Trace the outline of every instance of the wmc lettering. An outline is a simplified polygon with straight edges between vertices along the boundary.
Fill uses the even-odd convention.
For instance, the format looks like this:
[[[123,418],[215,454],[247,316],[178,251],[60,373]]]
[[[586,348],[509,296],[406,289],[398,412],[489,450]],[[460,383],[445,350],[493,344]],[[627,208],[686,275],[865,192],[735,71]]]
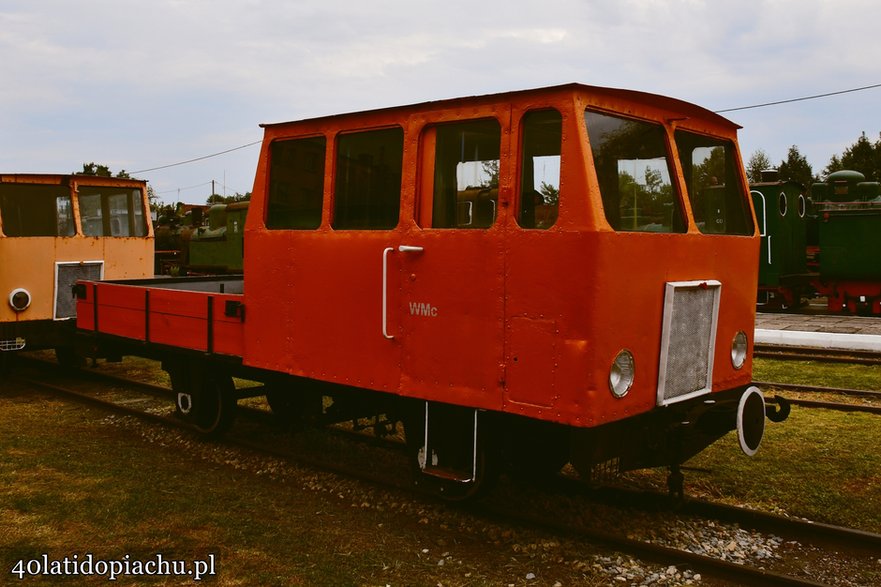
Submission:
[[[200,581],[204,578],[215,576],[215,554],[209,554],[206,560],[169,560],[157,553],[154,558],[147,560],[133,560],[128,554],[117,560],[96,559],[90,552],[82,557],[76,554],[59,559],[50,559],[46,553],[39,558],[28,560],[18,560],[9,573],[22,580],[26,577],[43,576],[103,576],[110,582],[122,577],[139,576],[189,576],[194,581]]]
[[[413,302],[409,302],[409,308],[410,314],[414,316],[437,317],[438,313],[438,308],[429,303]]]

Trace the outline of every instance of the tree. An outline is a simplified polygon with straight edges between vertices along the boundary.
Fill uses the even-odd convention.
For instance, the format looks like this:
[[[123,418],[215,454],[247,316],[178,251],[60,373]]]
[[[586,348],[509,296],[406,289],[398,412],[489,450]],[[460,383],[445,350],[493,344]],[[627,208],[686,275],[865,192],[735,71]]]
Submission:
[[[749,159],[746,168],[748,179],[751,183],[759,183],[762,178],[762,171],[772,168],[772,164],[770,159],[764,150],[760,149],[752,153]]]
[[[559,189],[555,186],[542,181],[540,186],[539,193],[542,196],[543,204],[554,206],[558,205],[559,199]]]
[[[89,163],[83,163],[83,170],[79,173],[86,175],[109,177],[113,177],[113,175],[108,166],[92,162]],[[131,176],[124,170],[119,171],[114,177],[131,179]]]
[[[83,163],[83,170],[79,173],[83,175],[106,177],[114,177],[108,166],[91,162],[89,163]],[[147,189],[147,197],[150,210],[158,213],[162,205],[151,185]],[[124,170],[120,170],[115,177],[124,179],[133,179],[130,174]]]
[[[806,188],[819,179],[814,174],[811,166],[803,155],[799,151],[797,146],[794,145],[789,148],[787,159],[781,162],[778,168],[780,179],[798,182]]]
[[[206,203],[210,205],[220,203],[230,203],[244,201],[249,201],[251,197],[251,192],[246,192],[244,195],[237,192],[235,194],[228,196],[223,196],[219,194],[212,194],[207,198]]]
[[[844,169],[857,171],[865,175],[867,181],[881,181],[881,134],[879,140],[873,143],[868,139],[864,131],[856,142],[846,149],[841,156],[833,155],[824,171],[826,175]]]

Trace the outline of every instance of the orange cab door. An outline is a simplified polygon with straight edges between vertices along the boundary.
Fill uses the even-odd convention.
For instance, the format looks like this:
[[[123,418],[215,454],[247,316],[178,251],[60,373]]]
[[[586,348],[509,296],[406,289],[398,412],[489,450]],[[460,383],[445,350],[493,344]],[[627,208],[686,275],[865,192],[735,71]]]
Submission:
[[[492,117],[432,126],[422,132],[420,197],[417,222],[420,226],[404,233],[399,245],[386,252],[389,269],[397,273],[398,299],[392,306],[396,315],[389,317],[390,332],[402,349],[402,390],[436,401],[490,407],[499,403],[502,372],[504,320],[504,207],[499,205],[499,167],[507,148],[502,127],[505,117],[495,112]]]

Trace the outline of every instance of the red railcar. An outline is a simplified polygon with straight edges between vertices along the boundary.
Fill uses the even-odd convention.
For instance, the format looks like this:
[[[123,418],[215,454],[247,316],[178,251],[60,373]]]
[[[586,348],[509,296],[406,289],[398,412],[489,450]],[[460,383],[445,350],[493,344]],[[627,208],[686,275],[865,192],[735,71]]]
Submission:
[[[550,472],[569,462],[585,477],[597,470],[678,465],[736,427],[744,452],[755,453],[763,434],[765,414],[777,415],[751,383],[751,353],[759,239],[737,144],[735,124],[698,106],[658,95],[574,84],[549,88],[449,100],[263,126],[265,131],[245,233],[245,280],[81,283],[79,328],[98,345],[160,357],[171,374],[182,411],[207,432],[225,426],[236,398],[229,377],[238,373],[263,382],[274,411],[324,422],[383,414],[390,422],[402,421],[419,470],[450,495],[470,495],[500,462],[527,471]]]

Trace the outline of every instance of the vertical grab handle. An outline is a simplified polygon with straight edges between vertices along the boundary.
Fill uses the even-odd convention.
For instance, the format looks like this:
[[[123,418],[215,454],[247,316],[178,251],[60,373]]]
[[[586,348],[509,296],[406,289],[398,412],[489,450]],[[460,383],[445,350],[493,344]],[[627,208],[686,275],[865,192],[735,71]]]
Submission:
[[[396,338],[392,335],[388,334],[387,322],[388,314],[388,255],[395,250],[395,247],[387,247],[383,250],[382,257],[382,322],[382,333],[383,337],[390,340]],[[400,252],[422,252],[424,249],[420,246],[401,245],[396,249]]]
[[[394,339],[394,335],[389,335],[387,331],[387,308],[388,286],[387,278],[388,268],[388,254],[394,250],[394,247],[388,247],[384,249],[382,257],[382,334],[387,339]]]

